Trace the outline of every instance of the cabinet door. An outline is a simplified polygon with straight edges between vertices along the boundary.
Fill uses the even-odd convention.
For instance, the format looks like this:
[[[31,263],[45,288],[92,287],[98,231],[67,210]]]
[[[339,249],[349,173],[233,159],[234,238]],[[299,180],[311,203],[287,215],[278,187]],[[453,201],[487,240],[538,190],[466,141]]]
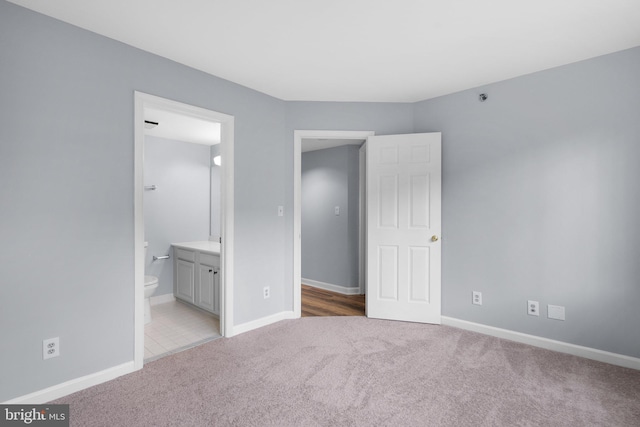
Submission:
[[[214,284],[215,278],[218,276],[216,268],[205,265],[199,265],[199,278],[196,305],[208,311],[213,312],[215,307]]]
[[[194,293],[195,265],[194,263],[178,259],[176,262],[176,280],[177,284],[176,289],[176,297],[191,303],[194,303]]]

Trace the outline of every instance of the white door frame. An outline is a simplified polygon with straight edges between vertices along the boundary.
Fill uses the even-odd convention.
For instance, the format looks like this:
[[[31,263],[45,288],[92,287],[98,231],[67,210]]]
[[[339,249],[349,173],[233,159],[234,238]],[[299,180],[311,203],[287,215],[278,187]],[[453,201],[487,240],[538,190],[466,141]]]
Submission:
[[[221,167],[221,261],[220,294],[221,301],[220,312],[220,335],[231,337],[233,329],[234,217],[234,117],[229,115],[136,91],[134,95],[134,244],[135,262],[134,273],[135,277],[134,308],[134,369],[142,369],[144,359],[144,271],[145,267],[144,248],[143,180],[144,156],[144,109],[151,107],[221,124],[221,155],[223,160]]]
[[[366,231],[367,233],[366,224],[367,219],[366,190],[366,140],[359,150],[359,240],[359,290],[360,294],[366,294],[366,268],[367,264],[365,255],[367,248]]]
[[[293,263],[293,307],[294,317],[301,317],[301,153],[302,139],[312,138],[315,139],[352,139],[365,140],[376,133],[372,131],[332,131],[310,130],[294,130],[294,213],[293,254],[294,258]],[[361,251],[360,256],[365,256]]]

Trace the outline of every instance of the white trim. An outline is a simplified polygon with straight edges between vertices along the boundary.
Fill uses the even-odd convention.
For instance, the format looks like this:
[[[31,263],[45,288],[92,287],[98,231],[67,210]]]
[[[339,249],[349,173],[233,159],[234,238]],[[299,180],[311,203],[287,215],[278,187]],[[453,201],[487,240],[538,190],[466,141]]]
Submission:
[[[144,146],[144,109],[150,107],[218,123],[221,127],[221,154],[224,158],[221,168],[221,232],[222,236],[221,253],[221,284],[220,331],[223,336],[233,336],[233,315],[234,221],[234,117],[229,115],[140,92],[134,91],[134,235],[135,265],[134,269],[135,279],[134,303],[135,307],[134,324],[134,357],[135,369],[142,369],[144,361],[144,235],[143,190]]]
[[[370,136],[376,135],[374,131],[331,131],[309,130],[294,130],[294,209],[293,252],[293,314],[296,318],[301,317],[301,151],[302,139],[306,138],[339,139],[360,139],[365,140]],[[359,256],[365,256],[361,252]]]
[[[144,234],[143,190],[144,182],[143,168],[144,160],[144,110],[146,94],[134,92],[134,256],[135,260],[134,265],[134,368],[138,370],[143,368],[144,352],[144,272],[145,267]]]
[[[237,335],[269,325],[277,322],[283,320],[296,318],[301,316],[295,316],[295,313],[292,311],[285,311],[251,321],[238,325],[233,328],[233,335]]]
[[[449,326],[467,330],[530,345],[537,347],[577,356],[610,364],[638,370],[640,370],[640,358],[633,357],[591,348],[568,343],[508,330],[485,325],[454,318],[442,316],[442,324]]]
[[[135,363],[132,361],[78,378],[61,383],[51,387],[12,399],[2,404],[43,404],[93,386],[106,382],[135,371]]]
[[[359,235],[358,241],[359,249],[358,265],[359,271],[359,293],[364,295],[366,291],[366,265],[367,267],[365,252],[366,254],[366,222],[367,218],[366,201],[366,140],[359,150],[359,231],[358,229]]]
[[[227,337],[233,336],[234,271],[234,227],[235,185],[234,181],[235,153],[234,143],[235,133],[235,120],[233,116],[223,115],[227,118],[221,124],[221,144],[220,154],[224,160],[221,165],[221,219],[221,253],[220,292],[221,304],[219,316],[220,324],[220,332],[222,336]]]
[[[150,297],[150,305],[154,306],[157,305],[175,301],[177,300],[173,294],[165,294],[163,295],[154,296]]]
[[[357,295],[361,294],[360,287],[348,287],[327,283],[305,278],[302,278],[300,283],[310,286],[342,294],[347,295]]]

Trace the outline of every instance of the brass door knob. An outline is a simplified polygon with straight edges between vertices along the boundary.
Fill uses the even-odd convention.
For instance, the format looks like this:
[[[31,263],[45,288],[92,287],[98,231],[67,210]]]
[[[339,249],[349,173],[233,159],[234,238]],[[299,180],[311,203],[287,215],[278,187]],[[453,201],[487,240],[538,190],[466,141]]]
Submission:
[[[434,242],[438,241],[438,236],[434,235],[431,237],[431,241]]]

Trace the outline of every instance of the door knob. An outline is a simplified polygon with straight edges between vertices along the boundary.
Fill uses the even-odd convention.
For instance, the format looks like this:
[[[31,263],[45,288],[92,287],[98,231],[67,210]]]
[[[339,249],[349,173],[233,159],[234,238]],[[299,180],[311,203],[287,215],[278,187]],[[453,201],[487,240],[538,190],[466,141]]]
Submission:
[[[438,236],[434,235],[431,237],[431,241],[434,242],[438,241]]]

